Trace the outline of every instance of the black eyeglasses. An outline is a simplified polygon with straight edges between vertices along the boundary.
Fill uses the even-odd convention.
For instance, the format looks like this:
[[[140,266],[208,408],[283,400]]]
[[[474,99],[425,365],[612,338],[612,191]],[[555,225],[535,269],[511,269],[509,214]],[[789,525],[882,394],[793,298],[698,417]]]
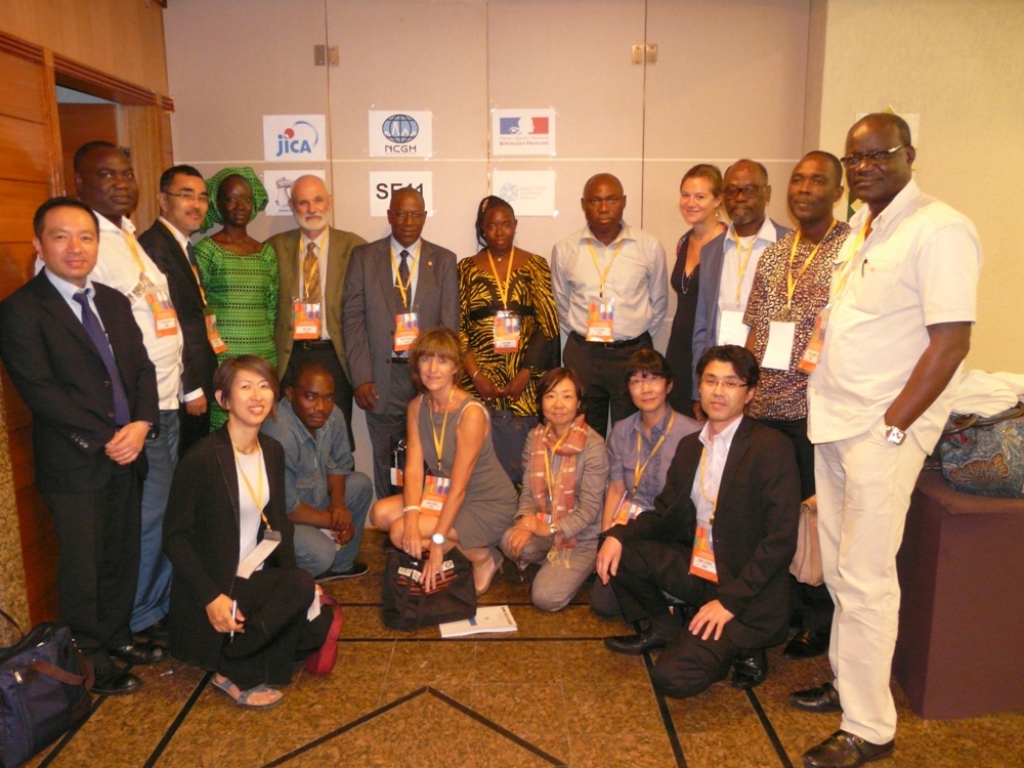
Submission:
[[[889,149],[861,154],[853,154],[840,158],[840,162],[848,169],[852,169],[860,165],[863,161],[867,161],[872,165],[879,165],[889,160],[893,154],[899,150],[908,146],[902,144]]]
[[[765,187],[761,185],[748,185],[740,187],[730,185],[725,188],[723,193],[726,198],[733,199],[743,196],[745,198],[755,198]]]
[[[180,191],[178,192],[165,192],[164,194],[171,196],[180,198],[189,203],[193,203],[197,201],[205,203],[209,203],[209,198],[208,194],[201,194],[197,196],[193,191]]]

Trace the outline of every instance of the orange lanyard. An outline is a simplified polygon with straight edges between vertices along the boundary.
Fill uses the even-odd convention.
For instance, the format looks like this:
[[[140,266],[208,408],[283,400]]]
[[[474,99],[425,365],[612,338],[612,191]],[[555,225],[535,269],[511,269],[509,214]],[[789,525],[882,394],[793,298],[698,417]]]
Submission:
[[[266,517],[264,510],[265,503],[263,500],[263,481],[264,475],[262,459],[259,463],[257,470],[257,490],[255,491],[241,464],[239,457],[241,453],[232,442],[237,468],[249,495],[258,510],[263,521],[266,525],[267,529],[272,529]],[[257,455],[261,456],[262,452],[261,446],[257,445]]]
[[[606,268],[602,272],[599,265],[594,248],[592,243],[588,240],[587,243],[592,260],[599,277],[599,298],[603,300],[603,292],[606,281],[611,269],[623,246],[624,239],[620,239],[616,248]]]
[[[795,276],[793,273],[793,266],[798,247],[801,239],[801,234],[799,230],[796,232],[789,260],[789,268],[787,271],[787,308],[791,308],[796,286],[807,270],[823,244],[836,226],[838,222],[834,221],[822,238],[811,251]]]
[[[403,284],[400,273],[398,268],[400,263],[398,254],[392,251],[392,257],[395,265],[396,283],[398,285],[404,306],[412,311],[408,299],[408,294],[412,281],[413,274],[419,259],[421,246],[418,246],[409,269],[409,275],[407,281]]]
[[[712,504],[712,514],[709,523],[713,524],[714,519],[717,509],[718,494],[712,499],[708,494],[705,487],[705,479],[706,457],[706,445],[702,450],[701,458],[699,467],[700,473],[700,481],[701,493],[705,500]]]
[[[427,407],[433,442],[438,460],[438,472],[442,471],[442,458],[446,428],[449,411],[448,411],[454,395],[455,389],[453,385],[446,405],[439,439],[434,426],[433,413],[430,411],[429,402],[424,403]]]
[[[553,503],[553,497],[555,482],[552,469],[553,456],[561,446],[571,432],[572,426],[570,425],[569,429],[559,438],[556,441],[554,446],[549,450],[545,445],[545,451],[544,455],[545,463],[545,477],[548,494],[549,504]],[[549,514],[554,512],[549,508]]]
[[[757,239],[757,235],[752,236],[745,258],[742,252],[742,243],[739,235],[734,233],[736,240],[736,250],[738,262],[737,269],[738,280],[737,285],[735,303],[737,307],[740,305],[742,283],[755,244]]]
[[[642,421],[637,432],[637,458],[636,467],[634,473],[634,483],[631,495],[635,495],[641,481],[643,475],[652,458],[657,454],[665,441],[673,426],[675,417],[675,412],[673,409],[666,429],[655,445],[647,459],[641,467],[640,463],[642,442]]]
[[[835,303],[838,299],[842,295],[847,282],[855,266],[859,252],[865,240],[868,226],[866,223],[856,237],[851,247],[850,255],[843,263],[840,267],[843,271],[830,298],[830,304]]]
[[[503,286],[496,265],[489,249],[487,251],[487,256],[497,284],[499,296],[502,302],[503,309],[508,310],[508,297],[511,281],[511,277],[515,255],[515,250],[513,246],[510,256],[509,262],[505,278],[505,282]]]

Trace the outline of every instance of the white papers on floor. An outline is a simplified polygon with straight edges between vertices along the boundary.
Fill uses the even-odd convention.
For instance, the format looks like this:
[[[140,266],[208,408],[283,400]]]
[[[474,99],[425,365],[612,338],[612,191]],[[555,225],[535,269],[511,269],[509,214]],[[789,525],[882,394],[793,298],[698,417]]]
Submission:
[[[472,618],[459,621],[440,624],[439,628],[442,638],[461,637],[482,633],[513,632],[517,631],[517,625],[507,604],[499,606],[478,606],[476,615]]]

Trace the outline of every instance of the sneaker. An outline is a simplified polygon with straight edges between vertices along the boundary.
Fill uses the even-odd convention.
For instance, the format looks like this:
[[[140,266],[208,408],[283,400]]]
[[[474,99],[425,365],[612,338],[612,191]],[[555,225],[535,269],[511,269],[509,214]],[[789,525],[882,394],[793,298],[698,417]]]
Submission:
[[[337,580],[357,578],[365,575],[369,570],[368,566],[364,563],[357,561],[347,570],[342,572],[331,570],[326,571],[315,577],[315,582],[321,584]]]

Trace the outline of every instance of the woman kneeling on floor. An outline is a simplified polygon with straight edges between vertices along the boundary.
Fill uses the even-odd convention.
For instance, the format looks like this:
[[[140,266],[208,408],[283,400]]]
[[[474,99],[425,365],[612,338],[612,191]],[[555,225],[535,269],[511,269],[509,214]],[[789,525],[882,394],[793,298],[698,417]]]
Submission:
[[[388,533],[392,544],[418,560],[426,549],[428,556],[422,587],[429,591],[440,571],[446,552],[456,545],[472,563],[477,595],[487,591],[502,561],[496,545],[515,514],[516,496],[511,480],[499,463],[492,444],[488,408],[456,384],[462,377],[459,335],[441,326],[420,334],[410,348],[409,365],[414,384],[423,394],[411,400],[407,410],[407,446],[403,492],[376,502],[369,518],[376,527]],[[425,478],[424,465],[430,472]]]
[[[296,567],[292,525],[285,512],[283,448],[275,439],[259,434],[260,424],[273,413],[279,393],[275,369],[261,357],[245,355],[226,360],[216,371],[213,382],[216,400],[227,413],[227,424],[196,444],[177,466],[164,522],[164,549],[174,569],[169,620],[170,650],[177,658],[215,672],[212,685],[243,707],[263,709],[278,705],[284,694],[272,687],[290,683],[293,662],[305,659],[309,671],[326,672],[334,663],[342,614],[336,605],[326,605],[317,613],[320,601],[334,603],[329,597],[321,597],[310,573]],[[277,545],[247,579],[237,575],[240,567],[258,559],[275,540]]]
[[[575,372],[566,368],[557,368],[548,372],[537,385],[537,397],[540,404],[541,424],[529,433],[523,455],[524,484],[514,525],[504,533],[501,549],[523,569],[528,564],[544,561],[532,584],[531,601],[540,610],[558,611],[570,602],[588,576],[594,571],[603,500],[609,472],[609,464],[604,442],[600,435],[586,424],[582,413],[583,385]]]

